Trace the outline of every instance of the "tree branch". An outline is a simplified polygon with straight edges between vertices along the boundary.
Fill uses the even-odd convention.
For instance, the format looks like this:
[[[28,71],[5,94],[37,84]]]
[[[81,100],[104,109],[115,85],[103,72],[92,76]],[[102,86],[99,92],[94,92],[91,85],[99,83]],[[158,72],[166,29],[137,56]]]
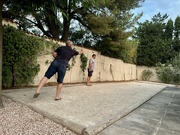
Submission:
[[[90,30],[92,29],[79,17],[75,15],[72,17],[72,18],[80,22],[82,25]]]

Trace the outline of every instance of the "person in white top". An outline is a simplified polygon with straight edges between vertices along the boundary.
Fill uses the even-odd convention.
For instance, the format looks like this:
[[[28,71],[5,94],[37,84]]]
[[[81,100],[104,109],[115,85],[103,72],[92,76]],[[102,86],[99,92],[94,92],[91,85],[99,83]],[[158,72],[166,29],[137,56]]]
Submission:
[[[93,54],[91,59],[89,60],[88,73],[87,81],[86,85],[89,86],[91,86],[90,82],[92,74],[94,70],[95,65],[94,60],[96,58],[96,54]]]

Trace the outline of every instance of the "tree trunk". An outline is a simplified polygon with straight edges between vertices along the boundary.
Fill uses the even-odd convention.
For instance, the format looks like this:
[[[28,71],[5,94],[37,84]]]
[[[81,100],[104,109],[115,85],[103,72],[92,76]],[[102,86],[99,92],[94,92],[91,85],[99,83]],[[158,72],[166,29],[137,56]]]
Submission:
[[[3,52],[2,49],[3,43],[2,38],[3,40],[2,35],[2,14],[3,0],[0,0],[0,108],[4,107],[3,106],[2,95],[2,55],[3,57],[2,52]]]
[[[52,38],[59,39],[60,28],[59,21],[57,18],[57,15],[55,15],[53,10],[48,7],[48,8],[45,9],[45,11],[49,14],[51,14],[51,18],[48,14],[46,17],[46,22],[49,29],[50,34],[51,32]]]
[[[63,31],[61,40],[65,42],[68,40],[69,34],[70,23],[70,19],[66,18],[68,17],[63,17]]]

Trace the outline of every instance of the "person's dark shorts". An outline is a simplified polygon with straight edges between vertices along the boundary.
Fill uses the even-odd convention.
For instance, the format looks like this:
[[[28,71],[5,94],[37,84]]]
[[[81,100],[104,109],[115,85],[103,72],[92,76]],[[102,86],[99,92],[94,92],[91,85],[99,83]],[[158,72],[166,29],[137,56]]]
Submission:
[[[62,63],[55,59],[51,64],[45,74],[45,75],[49,80],[57,71],[58,75],[57,82],[59,83],[63,83],[63,81],[66,71],[66,65]]]
[[[88,77],[91,77],[93,72],[91,69],[91,72],[88,68]]]

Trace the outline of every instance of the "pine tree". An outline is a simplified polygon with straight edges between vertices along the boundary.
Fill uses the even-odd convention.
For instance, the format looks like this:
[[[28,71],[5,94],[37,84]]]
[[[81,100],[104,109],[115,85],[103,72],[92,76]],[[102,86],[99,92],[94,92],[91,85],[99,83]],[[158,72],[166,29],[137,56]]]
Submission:
[[[175,24],[174,28],[175,26],[174,31],[174,35],[173,48],[175,51],[175,52],[179,52],[180,50],[180,18],[178,15],[175,20],[175,23],[174,26]]]
[[[167,26],[165,22],[165,21],[167,18],[168,17],[167,14],[163,15],[163,16],[159,13],[153,17],[151,21],[147,21],[143,23],[140,23],[139,27],[137,30],[137,36],[139,40],[139,45],[137,51],[137,63],[138,65],[151,66],[156,66],[157,63],[165,63],[169,60],[170,60],[172,56],[171,57],[172,52],[171,45],[169,41],[166,41],[164,37],[166,36],[169,38],[171,38],[172,27],[172,23],[170,26],[171,21],[170,20]]]

